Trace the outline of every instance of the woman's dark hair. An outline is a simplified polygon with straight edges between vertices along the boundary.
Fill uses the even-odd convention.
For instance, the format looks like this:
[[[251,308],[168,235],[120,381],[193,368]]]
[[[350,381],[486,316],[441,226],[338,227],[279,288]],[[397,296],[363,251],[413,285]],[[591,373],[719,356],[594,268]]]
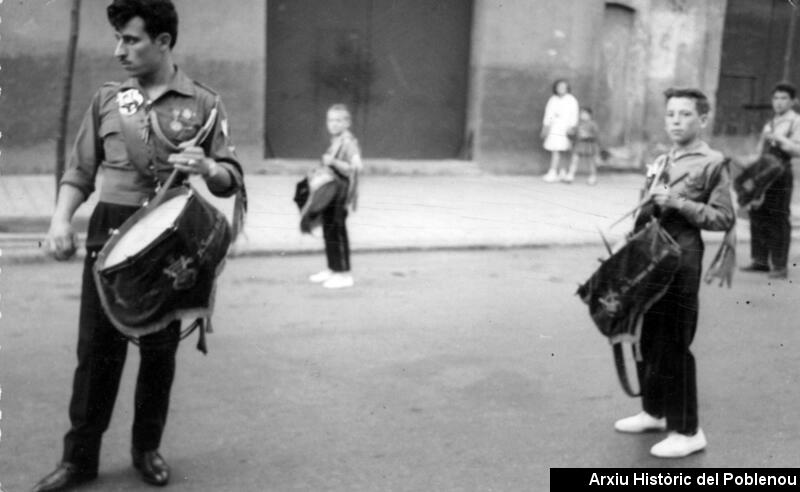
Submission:
[[[115,29],[120,30],[134,17],[139,17],[143,19],[145,32],[153,39],[164,32],[171,36],[170,48],[174,47],[177,40],[178,18],[175,8],[171,0],[113,0],[112,4],[107,7],[107,16],[110,23]]]
[[[565,79],[557,79],[553,84],[552,86],[552,90],[553,94],[558,94],[557,89],[558,85],[562,83],[566,84],[566,92],[570,94],[571,90],[569,82]]]
[[[785,82],[780,82],[775,85],[772,91],[772,94],[779,92],[783,92],[789,95],[791,99],[795,99],[797,91],[796,87],[792,84],[784,81]]]

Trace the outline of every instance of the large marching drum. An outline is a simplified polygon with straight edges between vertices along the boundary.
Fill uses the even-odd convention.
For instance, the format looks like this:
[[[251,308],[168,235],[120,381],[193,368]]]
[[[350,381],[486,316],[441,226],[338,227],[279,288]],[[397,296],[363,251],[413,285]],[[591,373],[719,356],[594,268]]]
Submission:
[[[182,186],[168,190],[162,190],[153,201],[135,213],[112,236],[98,255],[93,271],[103,307],[111,321],[120,332],[133,339],[161,330],[174,320],[185,319],[209,320],[213,309],[216,276],[221,272],[231,239],[231,233],[226,216],[189,186]]]

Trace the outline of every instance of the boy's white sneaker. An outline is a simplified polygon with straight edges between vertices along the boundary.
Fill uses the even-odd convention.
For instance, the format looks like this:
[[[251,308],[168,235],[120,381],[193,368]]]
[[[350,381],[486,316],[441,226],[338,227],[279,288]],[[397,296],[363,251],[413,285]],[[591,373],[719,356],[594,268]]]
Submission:
[[[698,429],[694,435],[686,435],[671,431],[667,438],[652,446],[650,451],[652,455],[661,458],[682,458],[699,451],[703,450],[707,446],[707,441],[702,429]]]
[[[331,289],[343,288],[352,287],[354,284],[354,280],[352,276],[348,274],[340,273],[333,273],[330,278],[323,283],[323,287]]]
[[[542,179],[546,182],[549,183],[554,183],[558,181],[558,175],[555,170],[550,170],[544,175]]]
[[[333,273],[331,270],[326,269],[315,274],[310,275],[309,280],[314,283],[321,283],[326,281],[332,277]]]
[[[666,418],[657,418],[643,411],[633,416],[621,419],[615,422],[614,427],[618,432],[633,433],[641,433],[651,431],[662,431],[666,430]]]

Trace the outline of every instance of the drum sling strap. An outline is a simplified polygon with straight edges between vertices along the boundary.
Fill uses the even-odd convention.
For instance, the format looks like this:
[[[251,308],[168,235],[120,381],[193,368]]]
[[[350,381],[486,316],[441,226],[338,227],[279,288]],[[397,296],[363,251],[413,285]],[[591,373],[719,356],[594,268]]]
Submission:
[[[150,166],[154,157],[152,149],[148,142],[151,137],[151,131],[169,150],[180,153],[181,147],[194,146],[200,145],[209,136],[217,120],[219,98],[217,97],[214,107],[211,111],[207,120],[194,137],[180,146],[174,145],[164,134],[160,127],[155,111],[146,111],[145,104],[141,104],[133,114],[126,114],[120,109],[120,126],[129,160],[141,174],[153,177],[158,191],[151,201],[154,207],[164,201],[167,192],[172,186],[179,172],[176,168],[162,185],[157,182],[157,176]],[[206,333],[213,333],[210,316],[205,318],[198,318],[188,327],[181,332],[181,338],[185,338],[196,329],[200,329],[196,348],[207,355]],[[132,337],[127,337],[136,345],[139,341]]]

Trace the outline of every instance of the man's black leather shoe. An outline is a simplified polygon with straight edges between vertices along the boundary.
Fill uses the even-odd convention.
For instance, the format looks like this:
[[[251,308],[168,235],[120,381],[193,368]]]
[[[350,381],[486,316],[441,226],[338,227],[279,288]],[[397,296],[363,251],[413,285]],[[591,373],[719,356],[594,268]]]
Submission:
[[[166,462],[157,450],[141,452],[136,450],[132,450],[133,465],[140,473],[144,481],[152,485],[163,486],[168,483],[170,470]]]
[[[769,272],[770,270],[769,266],[754,263],[740,268],[740,271],[745,272]]]
[[[47,492],[66,491],[82,483],[95,479],[97,476],[97,471],[89,472],[79,469],[76,465],[66,462],[61,462],[53,472],[46,476],[35,485],[31,492]]]

